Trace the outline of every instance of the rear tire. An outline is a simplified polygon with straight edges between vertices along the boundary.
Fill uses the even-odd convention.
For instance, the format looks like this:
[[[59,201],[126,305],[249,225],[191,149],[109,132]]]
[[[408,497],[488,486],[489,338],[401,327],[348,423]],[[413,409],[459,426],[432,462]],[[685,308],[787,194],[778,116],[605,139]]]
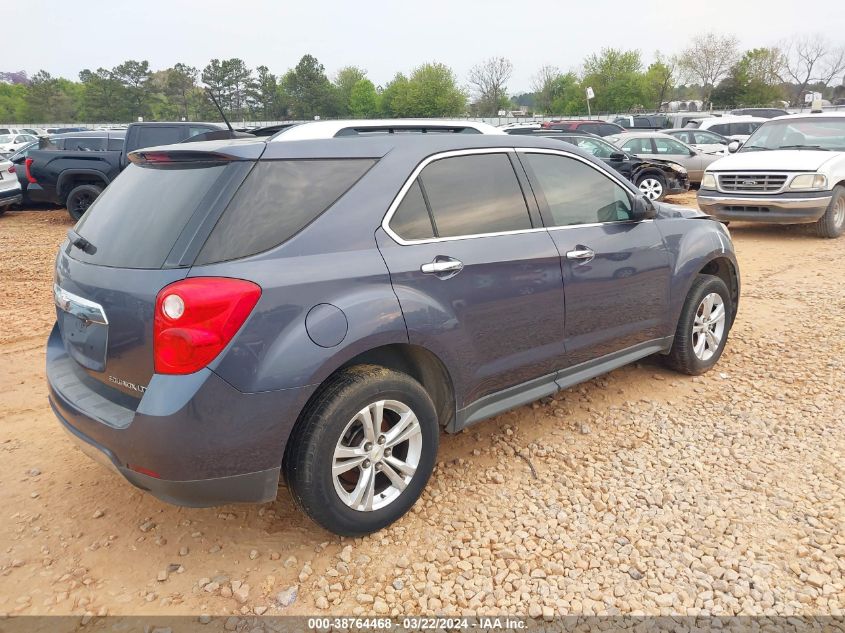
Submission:
[[[708,371],[717,363],[723,352],[732,323],[733,308],[731,296],[727,286],[719,277],[701,274],[696,277],[688,294],[678,322],[672,347],[665,359],[668,366],[676,371],[690,375],[699,375]]]
[[[657,173],[648,173],[641,176],[637,179],[636,185],[641,192],[649,199],[653,201],[660,201],[665,197],[667,188],[665,177]]]
[[[69,214],[75,221],[79,220],[102,192],[102,188],[98,186],[90,184],[83,184],[77,186],[70,191],[66,200],[66,206]]]
[[[439,438],[439,425],[434,404],[422,385],[407,375],[378,366],[358,365],[341,371],[329,378],[303,412],[287,443],[282,470],[295,503],[314,521],[329,531],[346,536],[359,536],[374,532],[388,526],[407,512],[420,496],[434,468]]]
[[[833,195],[824,215],[816,222],[816,230],[819,237],[831,239],[840,237],[845,231],[845,187],[838,185],[833,188]]]

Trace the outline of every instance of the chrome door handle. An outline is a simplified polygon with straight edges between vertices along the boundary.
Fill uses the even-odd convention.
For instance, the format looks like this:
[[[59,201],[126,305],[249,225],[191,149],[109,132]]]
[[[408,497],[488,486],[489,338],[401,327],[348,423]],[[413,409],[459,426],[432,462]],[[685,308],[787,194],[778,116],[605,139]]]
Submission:
[[[425,274],[432,274],[439,275],[447,273],[456,273],[463,269],[463,265],[461,261],[451,258],[438,258],[431,262],[424,264],[420,267],[421,272]]]
[[[595,257],[595,253],[592,249],[586,248],[579,248],[566,253],[566,257],[571,260],[590,260]]]

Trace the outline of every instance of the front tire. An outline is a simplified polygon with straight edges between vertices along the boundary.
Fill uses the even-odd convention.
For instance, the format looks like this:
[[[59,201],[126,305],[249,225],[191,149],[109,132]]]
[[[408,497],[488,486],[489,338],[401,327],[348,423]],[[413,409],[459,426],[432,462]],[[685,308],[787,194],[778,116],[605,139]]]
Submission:
[[[648,173],[638,178],[636,185],[641,192],[650,200],[655,201],[660,201],[665,197],[667,187],[665,178],[661,175],[656,173]]]
[[[434,404],[422,386],[408,375],[373,365],[360,365],[340,371],[327,381],[305,409],[286,446],[283,470],[294,501],[314,521],[329,531],[346,536],[358,536],[374,532],[388,526],[406,513],[420,496],[434,468],[439,438],[439,427]]]
[[[69,192],[66,201],[66,206],[69,214],[75,221],[79,220],[102,192],[102,188],[91,184],[83,184],[77,186]]]
[[[667,364],[676,371],[690,375],[699,375],[708,371],[717,363],[723,352],[732,323],[733,307],[731,296],[726,284],[718,277],[703,274],[696,277],[688,294],[678,322],[672,347],[666,359]]]
[[[845,231],[845,187],[838,185],[833,190],[833,195],[824,215],[816,222],[816,230],[819,237],[827,238],[831,239],[840,237]]]

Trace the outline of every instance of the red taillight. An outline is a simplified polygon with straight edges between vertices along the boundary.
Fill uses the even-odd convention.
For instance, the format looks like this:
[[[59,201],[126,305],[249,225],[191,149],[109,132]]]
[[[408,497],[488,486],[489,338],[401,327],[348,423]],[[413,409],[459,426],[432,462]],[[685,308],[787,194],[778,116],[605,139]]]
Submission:
[[[33,163],[34,159],[30,158],[25,158],[25,174],[27,179],[29,183],[37,183],[37,180],[32,176],[31,171],[31,167]]]
[[[9,167],[8,172],[12,174],[16,173],[16,168],[14,164]]]
[[[186,279],[167,286],[157,294],[154,321],[154,358],[156,374],[189,374],[205,367],[223,350],[243,324],[261,296],[261,288],[252,282],[236,279],[207,277]]]

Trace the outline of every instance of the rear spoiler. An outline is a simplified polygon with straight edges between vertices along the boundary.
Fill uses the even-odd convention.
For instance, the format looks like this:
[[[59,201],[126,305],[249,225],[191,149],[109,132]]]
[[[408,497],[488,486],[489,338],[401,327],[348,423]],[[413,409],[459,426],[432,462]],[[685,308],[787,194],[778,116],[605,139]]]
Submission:
[[[226,130],[211,130],[207,132],[201,133],[184,140],[180,143],[187,143],[214,140],[225,140],[239,138],[255,138],[255,135],[248,133],[225,129]]]

